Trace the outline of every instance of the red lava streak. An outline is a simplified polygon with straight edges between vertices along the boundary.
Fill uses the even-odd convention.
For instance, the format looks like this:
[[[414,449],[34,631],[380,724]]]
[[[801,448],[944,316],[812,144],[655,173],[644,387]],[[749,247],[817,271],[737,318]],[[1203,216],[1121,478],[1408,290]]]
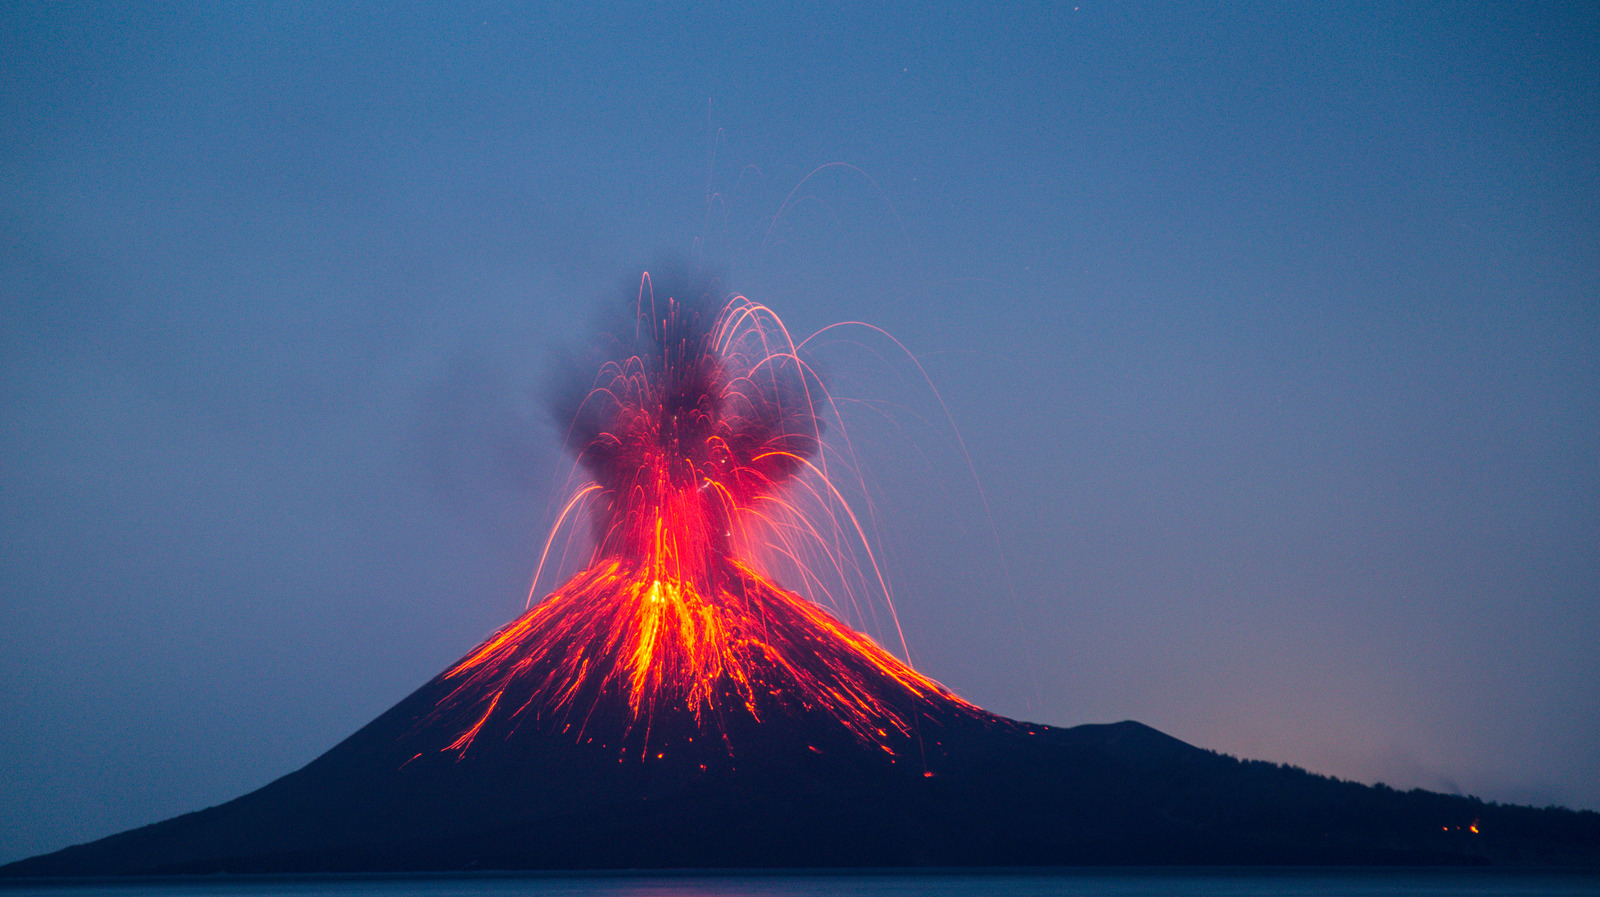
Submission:
[[[856,569],[848,544],[865,546],[866,536],[833,482],[822,451],[823,421],[832,403],[775,314],[739,296],[716,310],[703,282],[673,293],[645,277],[634,323],[636,340],[605,364],[573,412],[569,442],[581,475],[556,531],[570,516],[587,511],[594,524],[593,555],[584,569],[442,674],[454,686],[433,712],[461,720],[460,736],[443,749],[463,755],[480,737],[529,725],[583,739],[595,719],[622,716],[629,731],[645,731],[666,718],[692,719],[693,731],[724,735],[733,714],[759,722],[773,713],[825,714],[861,741],[893,754],[914,732],[922,715],[934,712],[987,717],[806,598],[777,585],[762,571],[763,558],[799,572],[805,587],[836,604],[858,600],[843,583],[883,584],[867,551],[867,570]]]

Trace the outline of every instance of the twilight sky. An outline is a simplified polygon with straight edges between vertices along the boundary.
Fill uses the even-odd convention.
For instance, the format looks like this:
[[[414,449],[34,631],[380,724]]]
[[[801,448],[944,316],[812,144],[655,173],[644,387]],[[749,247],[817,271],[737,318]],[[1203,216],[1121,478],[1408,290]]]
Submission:
[[[1595,7],[1113,3],[1085,2],[977,13],[969,5],[657,4],[575,13],[512,3],[273,5],[20,3],[0,18],[0,862],[222,802],[299,767],[403,697],[519,611],[567,468],[544,405],[551,374],[619,286],[664,255],[703,255],[802,334],[841,320],[869,321],[896,335],[926,367],[937,397],[882,339],[844,328],[819,348],[819,362],[851,411],[896,602],[916,666],[992,711],[1056,725],[1136,719],[1200,746],[1369,782],[1600,809],[1600,54]]]

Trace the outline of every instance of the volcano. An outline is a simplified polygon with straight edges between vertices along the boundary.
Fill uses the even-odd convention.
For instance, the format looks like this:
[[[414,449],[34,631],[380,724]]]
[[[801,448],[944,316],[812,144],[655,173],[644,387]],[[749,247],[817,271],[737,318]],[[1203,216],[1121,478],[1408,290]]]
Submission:
[[[550,664],[515,638],[537,623],[536,608],[377,719],[297,772],[225,804],[0,868],[3,877],[589,869],[931,867],[1110,865],[1558,865],[1600,868],[1600,813],[1494,805],[1472,798],[1365,786],[1259,761],[1242,761],[1191,746],[1136,722],[1055,728],[995,717],[944,693],[913,687],[869,665],[857,666],[859,695],[884,712],[882,729],[865,740],[825,707],[796,700],[806,674],[776,662],[752,664],[750,684],[762,698],[747,706],[740,683],[727,682],[715,724],[680,706],[641,726],[622,691],[604,694],[579,715],[515,713],[532,686],[470,676],[463,665],[492,654],[502,663]],[[792,619],[788,624],[823,640],[829,632]]]
[[[1493,806],[1474,799],[1368,787],[1210,753],[1133,722],[1062,729],[1005,719],[975,706],[918,672],[823,605],[852,606],[883,581],[824,442],[830,399],[775,315],[743,298],[713,307],[714,283],[691,278],[662,286],[643,281],[628,327],[616,332],[597,376],[558,410],[576,463],[573,493],[556,526],[586,516],[593,525],[581,570],[406,699],[301,770],[229,803],[1,868],[11,876],[630,868],[952,866],[1181,863],[1600,863],[1600,814]],[[789,570],[812,596],[779,586],[773,571]]]

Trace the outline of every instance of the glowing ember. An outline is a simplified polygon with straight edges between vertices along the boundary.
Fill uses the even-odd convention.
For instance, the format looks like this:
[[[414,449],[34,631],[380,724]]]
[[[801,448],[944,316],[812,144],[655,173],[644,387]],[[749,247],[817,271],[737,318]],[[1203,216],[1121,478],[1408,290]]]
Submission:
[[[851,582],[849,542],[864,546],[865,537],[820,458],[827,397],[782,324],[769,310],[739,296],[715,311],[703,285],[659,296],[647,276],[641,286],[634,325],[636,342],[606,364],[572,413],[569,443],[583,475],[557,526],[585,507],[595,523],[593,553],[587,567],[442,675],[457,684],[434,712],[461,718],[461,736],[444,749],[462,754],[484,733],[534,725],[585,740],[592,724],[624,706],[627,730],[646,732],[639,755],[660,757],[647,735],[655,720],[691,718],[695,732],[725,734],[731,714],[758,721],[775,712],[824,713],[859,739],[891,753],[933,712],[990,717],[911,668],[807,598],[773,584],[759,566],[764,557],[798,570],[808,586],[835,602],[856,600],[823,584]],[[856,581],[882,583],[868,553],[870,572],[856,571]]]

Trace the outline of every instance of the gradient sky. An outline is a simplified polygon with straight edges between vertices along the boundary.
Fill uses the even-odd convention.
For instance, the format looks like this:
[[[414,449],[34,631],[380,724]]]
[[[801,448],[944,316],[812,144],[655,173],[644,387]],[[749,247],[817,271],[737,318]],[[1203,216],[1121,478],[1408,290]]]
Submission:
[[[557,357],[581,341],[598,303],[663,254],[704,255],[803,334],[840,320],[871,321],[898,336],[926,367],[971,455],[969,468],[931,393],[879,341],[845,334],[825,347],[829,381],[861,411],[860,450],[915,665],[993,711],[1057,725],[1137,719],[1199,746],[1371,782],[1600,809],[1600,24],[1594,5],[1111,4],[1085,2],[975,13],[968,5],[662,4],[575,14],[515,4],[164,5],[10,3],[0,15],[0,590],[0,862],[232,799],[302,765],[399,700],[520,610],[565,468],[542,398]]]

